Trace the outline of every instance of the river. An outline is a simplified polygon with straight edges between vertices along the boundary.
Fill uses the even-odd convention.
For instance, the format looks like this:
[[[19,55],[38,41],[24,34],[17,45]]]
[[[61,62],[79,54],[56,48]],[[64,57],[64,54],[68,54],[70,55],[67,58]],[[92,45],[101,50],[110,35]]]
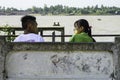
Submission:
[[[46,27],[50,26],[52,27],[54,22],[59,22],[60,24],[60,26],[65,27],[65,34],[68,35],[72,35],[73,33],[73,27],[74,29],[73,25],[76,20],[81,19],[87,19],[89,23],[92,27],[92,34],[120,34],[120,15],[113,16],[109,15],[111,16],[106,15],[108,16],[104,15],[106,16],[40,16],[36,15],[37,22],[39,27]],[[0,16],[0,26],[7,24],[15,27],[21,27],[21,23],[20,20],[22,16],[22,15],[18,16]],[[114,38],[109,38],[108,36],[106,40],[106,38],[97,38],[96,37],[97,41],[102,41],[100,40],[107,41],[114,41]],[[68,41],[68,39],[65,40]]]

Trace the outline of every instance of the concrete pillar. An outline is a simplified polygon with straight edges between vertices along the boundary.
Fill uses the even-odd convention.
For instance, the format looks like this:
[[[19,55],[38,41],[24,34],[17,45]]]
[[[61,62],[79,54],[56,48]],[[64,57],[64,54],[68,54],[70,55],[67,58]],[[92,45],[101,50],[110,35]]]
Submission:
[[[4,80],[3,77],[4,79],[3,75],[4,77],[4,71],[5,73],[4,69],[5,71],[4,67],[5,63],[4,65],[5,59],[5,55],[3,50],[5,42],[5,38],[4,37],[0,37],[0,80]]]
[[[120,37],[116,37],[115,40],[115,44],[113,50],[115,56],[116,54],[115,62],[116,60],[115,71],[115,76],[114,74],[115,80],[120,80]]]

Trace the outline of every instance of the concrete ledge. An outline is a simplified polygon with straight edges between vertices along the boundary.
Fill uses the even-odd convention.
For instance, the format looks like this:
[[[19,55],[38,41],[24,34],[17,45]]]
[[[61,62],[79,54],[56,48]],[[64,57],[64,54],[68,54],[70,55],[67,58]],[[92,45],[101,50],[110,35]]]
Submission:
[[[10,43],[10,47],[11,49],[9,50],[14,50],[18,51],[21,50],[19,51],[24,50],[33,50],[48,51],[56,51],[54,50],[61,51],[75,51],[78,50],[76,51],[84,50],[88,50],[93,51],[91,50],[98,51],[111,51],[111,47],[115,44],[110,42],[106,43],[103,42],[99,43],[101,42],[97,43],[52,43],[46,42],[44,43]]]

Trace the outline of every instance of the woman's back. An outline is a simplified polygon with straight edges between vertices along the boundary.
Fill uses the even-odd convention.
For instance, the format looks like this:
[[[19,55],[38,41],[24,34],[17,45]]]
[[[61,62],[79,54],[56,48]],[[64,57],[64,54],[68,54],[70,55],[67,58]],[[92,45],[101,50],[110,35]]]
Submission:
[[[93,40],[87,33],[83,32],[82,33],[73,35],[73,36],[70,40],[70,42],[93,42]]]

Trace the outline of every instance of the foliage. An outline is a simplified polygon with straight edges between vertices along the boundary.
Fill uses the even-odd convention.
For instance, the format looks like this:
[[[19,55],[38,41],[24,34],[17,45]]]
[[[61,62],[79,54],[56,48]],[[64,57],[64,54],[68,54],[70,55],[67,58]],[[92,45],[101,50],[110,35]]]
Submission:
[[[0,26],[0,27],[4,28],[0,30],[1,34],[3,32],[5,36],[6,34],[6,41],[10,42],[14,40],[15,38],[16,37],[11,37],[15,35],[10,33],[14,31],[15,30],[11,28],[14,27],[7,24],[6,25]]]
[[[98,7],[98,5],[94,6],[90,6],[92,7],[88,6],[83,8],[71,7],[60,5],[51,6],[49,7],[45,4],[43,8],[39,7],[32,6],[34,7],[30,8],[29,8],[25,10],[19,10],[14,8],[10,8],[0,7],[0,15],[5,14],[10,15],[14,15],[19,13],[22,12],[24,12],[22,13],[27,12],[28,14],[32,14],[30,13],[34,14],[49,15],[120,15],[120,8],[118,7],[113,7],[115,6],[111,7],[108,7],[101,5],[101,7]]]

